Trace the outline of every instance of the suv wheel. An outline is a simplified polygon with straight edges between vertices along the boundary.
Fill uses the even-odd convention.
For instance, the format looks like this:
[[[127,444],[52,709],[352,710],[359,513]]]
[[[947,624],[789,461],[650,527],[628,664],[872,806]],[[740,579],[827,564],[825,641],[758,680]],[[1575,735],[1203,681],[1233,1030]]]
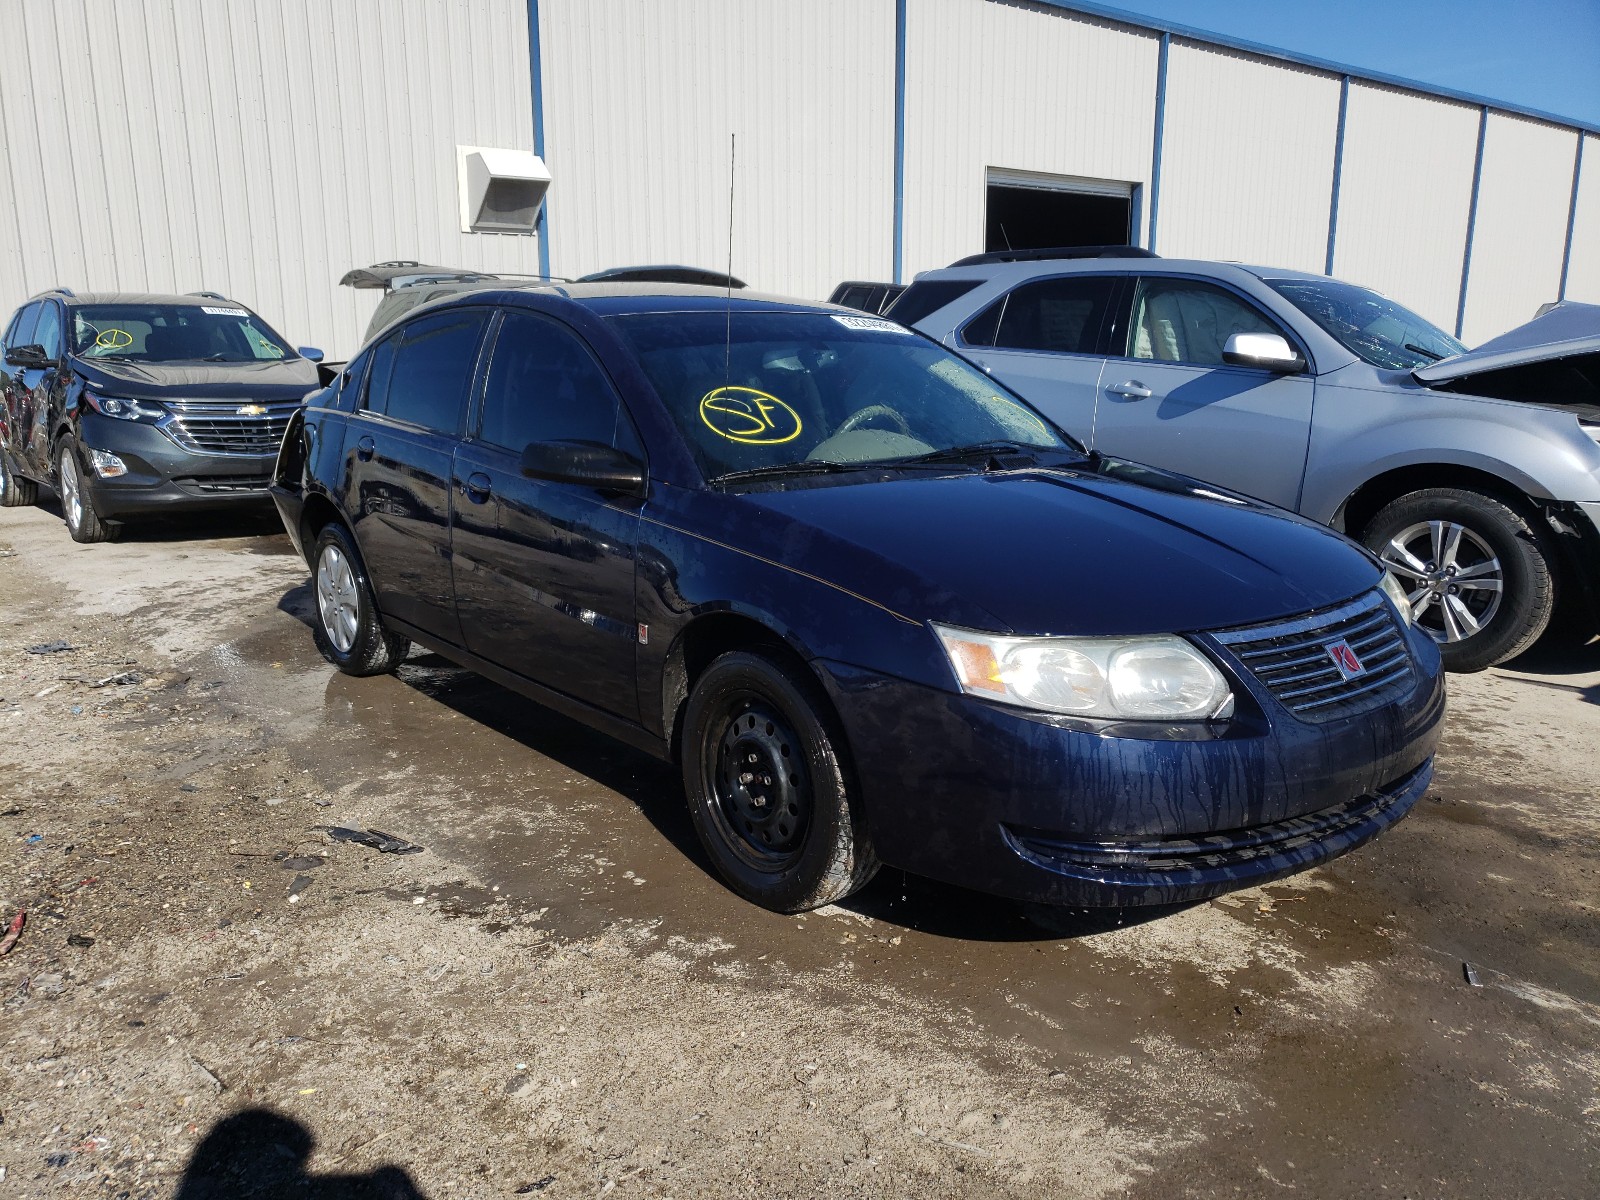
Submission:
[[[31,506],[37,502],[37,485],[34,481],[23,478],[12,471],[5,451],[0,448],[0,507],[14,507]]]
[[[382,623],[364,567],[353,539],[343,526],[334,522],[324,527],[317,540],[313,564],[313,585],[318,615],[313,627],[317,645],[323,656],[345,674],[361,677],[393,672],[411,648],[409,639],[389,632]]]
[[[879,868],[858,804],[853,803],[840,757],[844,743],[815,684],[780,663],[754,653],[730,652],[716,659],[702,674],[688,700],[683,727],[683,779],[697,835],[721,875],[738,894],[772,911],[791,913],[813,909],[848,896],[869,881]]]
[[[72,538],[79,543],[97,543],[107,541],[113,536],[116,526],[101,519],[94,507],[93,499],[85,488],[82,469],[77,452],[77,442],[71,437],[63,437],[57,448],[57,482],[59,497],[67,527]]]
[[[1549,621],[1555,602],[1554,558],[1533,521],[1499,499],[1466,489],[1430,488],[1407,494],[1383,508],[1364,531],[1363,542],[1379,556],[1407,590],[1416,624],[1438,642],[1446,669],[1461,672],[1478,671],[1516,656],[1537,640]]]

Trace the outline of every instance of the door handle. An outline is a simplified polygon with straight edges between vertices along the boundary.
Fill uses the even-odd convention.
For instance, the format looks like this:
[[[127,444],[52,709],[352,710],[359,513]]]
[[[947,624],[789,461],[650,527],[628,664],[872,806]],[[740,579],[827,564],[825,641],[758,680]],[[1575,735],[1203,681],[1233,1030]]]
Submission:
[[[375,451],[375,441],[369,436],[363,436],[357,441],[355,453],[358,459],[363,462],[371,461]]]
[[[1128,380],[1119,384],[1107,386],[1105,390],[1109,393],[1131,399],[1145,399],[1151,397],[1153,391],[1136,380]]]
[[[456,480],[461,492],[471,503],[481,504],[487,501],[491,494],[491,481],[488,476],[480,472],[474,472],[465,480]]]

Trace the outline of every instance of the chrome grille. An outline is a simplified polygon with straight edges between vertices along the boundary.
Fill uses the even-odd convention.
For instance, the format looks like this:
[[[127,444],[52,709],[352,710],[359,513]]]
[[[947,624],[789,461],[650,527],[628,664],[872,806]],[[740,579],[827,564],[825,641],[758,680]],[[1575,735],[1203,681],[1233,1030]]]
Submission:
[[[1392,609],[1381,593],[1375,591],[1346,604],[1278,622],[1211,633],[1211,637],[1241,662],[1277,699],[1302,719],[1319,723],[1379,707],[1407,691],[1414,681],[1409,649]],[[1348,644],[1364,669],[1348,679],[1330,654],[1330,647],[1342,641]]]
[[[185,449],[208,454],[267,456],[277,453],[292,414],[301,406],[298,400],[258,403],[245,400],[168,400],[163,402],[173,415],[161,425],[172,439]],[[258,414],[240,411],[246,408],[262,408],[266,411]]]

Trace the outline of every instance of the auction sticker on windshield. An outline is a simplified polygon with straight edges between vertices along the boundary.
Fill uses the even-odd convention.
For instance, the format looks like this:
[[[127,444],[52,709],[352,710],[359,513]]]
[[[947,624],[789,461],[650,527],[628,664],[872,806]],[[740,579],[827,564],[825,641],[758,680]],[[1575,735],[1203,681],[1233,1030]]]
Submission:
[[[760,445],[782,444],[799,436],[802,426],[801,417],[791,406],[769,393],[746,387],[727,385],[710,390],[700,401],[700,415],[703,422],[721,437],[738,443]]]
[[[832,319],[848,328],[862,331],[896,333],[915,337],[912,331],[892,321],[870,317],[860,317],[834,314]]]

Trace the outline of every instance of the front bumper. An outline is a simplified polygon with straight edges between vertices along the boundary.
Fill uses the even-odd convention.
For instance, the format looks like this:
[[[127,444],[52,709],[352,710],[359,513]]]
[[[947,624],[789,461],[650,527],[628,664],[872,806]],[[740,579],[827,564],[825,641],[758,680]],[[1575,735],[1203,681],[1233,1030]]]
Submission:
[[[1444,687],[1436,653],[1416,642],[1418,682],[1407,696],[1359,716],[1318,724],[1304,723],[1270,704],[1252,705],[1220,729],[1125,725],[1103,728],[1001,706],[835,662],[816,663],[845,726],[875,848],[884,862],[925,876],[1020,900],[1085,907],[1163,904],[1197,900],[1297,872],[1355,848],[1398,821],[1427,789],[1444,709]]]
[[[118,456],[128,473],[107,479],[97,474],[88,461],[82,463],[82,480],[98,514],[105,519],[118,520],[180,510],[230,509],[243,506],[265,507],[269,501],[267,489],[276,455],[217,455],[186,451],[153,426],[109,418],[88,411],[79,418],[79,438],[85,450],[100,450]]]

